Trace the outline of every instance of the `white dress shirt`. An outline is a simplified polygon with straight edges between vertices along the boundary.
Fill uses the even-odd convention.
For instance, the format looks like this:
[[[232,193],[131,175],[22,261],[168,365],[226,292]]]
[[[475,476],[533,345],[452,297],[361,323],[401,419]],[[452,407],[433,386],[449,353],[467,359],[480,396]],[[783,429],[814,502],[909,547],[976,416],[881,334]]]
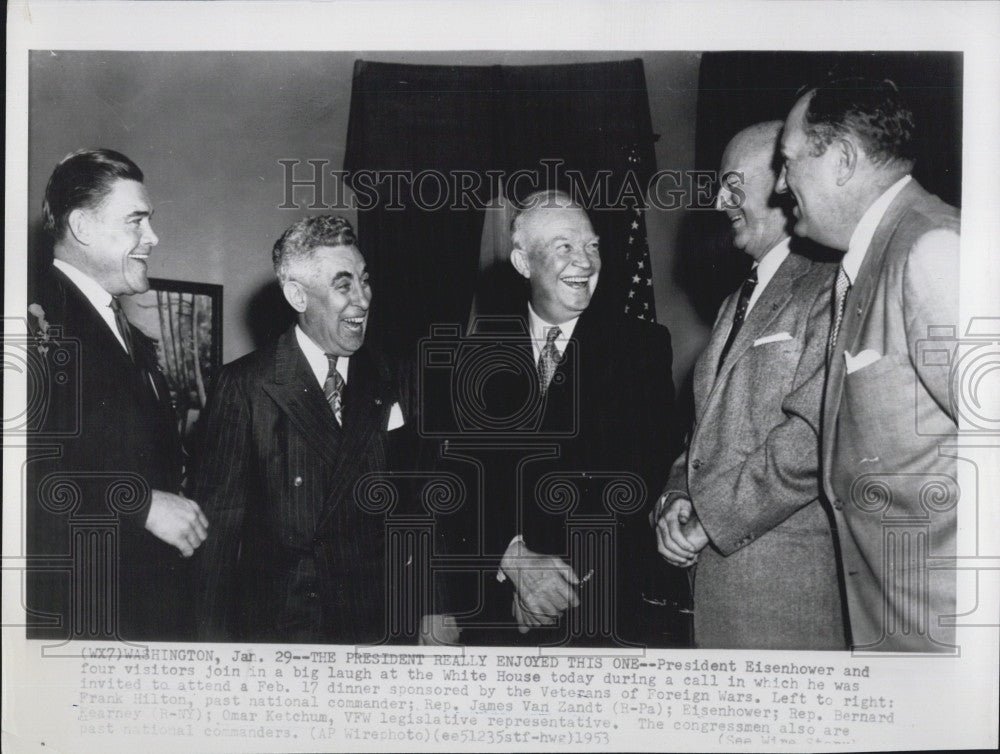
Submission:
[[[757,283],[750,297],[746,311],[745,318],[750,312],[769,282],[787,257],[790,252],[790,237],[786,237],[767,252],[755,265],[757,272]]]
[[[296,324],[295,333],[298,344],[304,355],[321,388],[324,386],[329,372],[329,362],[325,352],[302,330],[300,326]],[[342,377],[346,386],[348,373],[349,357],[339,356],[336,362],[336,370]]]
[[[127,352],[127,347],[118,328],[114,312],[111,308],[112,296],[92,278],[82,271],[61,259],[55,259],[52,265],[58,269],[76,286],[106,323],[122,347]]]
[[[546,343],[549,329],[554,326],[559,327],[561,332],[554,342],[559,354],[563,355],[580,316],[558,325],[546,322],[538,316],[529,302],[528,306],[529,320],[529,330],[536,364]]]
[[[867,251],[876,230],[884,215],[895,198],[911,179],[911,175],[906,175],[884,192],[869,208],[861,218],[850,239],[848,249],[841,262],[850,283],[854,284]]]

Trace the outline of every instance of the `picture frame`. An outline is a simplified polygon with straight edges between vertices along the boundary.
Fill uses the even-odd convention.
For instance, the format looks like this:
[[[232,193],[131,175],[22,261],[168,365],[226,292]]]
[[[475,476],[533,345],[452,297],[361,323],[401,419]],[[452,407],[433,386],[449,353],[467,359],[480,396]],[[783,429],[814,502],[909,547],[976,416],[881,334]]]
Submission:
[[[148,292],[122,298],[123,308],[130,322],[155,343],[159,365],[170,389],[170,401],[175,413],[181,438],[186,438],[190,435],[205,405],[209,386],[222,365],[222,285],[150,277]]]

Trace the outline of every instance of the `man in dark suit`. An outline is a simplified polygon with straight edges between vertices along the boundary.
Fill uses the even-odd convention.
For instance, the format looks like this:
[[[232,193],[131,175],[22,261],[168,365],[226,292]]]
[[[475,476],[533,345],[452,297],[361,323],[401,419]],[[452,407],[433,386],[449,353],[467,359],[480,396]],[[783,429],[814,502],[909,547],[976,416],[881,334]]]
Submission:
[[[671,601],[683,602],[684,572],[659,562],[643,525],[650,491],[660,489],[675,445],[670,337],[665,327],[621,316],[605,316],[589,308],[601,265],[598,241],[585,211],[564,194],[551,192],[530,195],[512,220],[512,265],[527,282],[530,296],[502,341],[521,357],[486,374],[470,395],[457,396],[458,402],[482,399],[483,414],[499,418],[506,435],[494,441],[493,452],[505,445],[514,456],[488,458],[486,446],[461,452],[462,437],[449,445],[450,455],[479,456],[485,470],[492,463],[506,463],[518,472],[508,487],[489,486],[480,502],[484,552],[500,559],[496,575],[486,574],[485,613],[509,626],[485,638],[471,628],[463,633],[464,642],[559,644],[564,642],[609,645],[624,641],[675,642],[651,626],[643,610],[642,591],[653,579],[649,566],[673,573]]]
[[[137,640],[182,640],[192,636],[188,563],[184,562],[205,539],[208,523],[197,504],[181,496],[183,454],[166,382],[158,368],[154,344],[125,320],[118,297],[148,291],[147,260],[158,240],[150,225],[152,209],[140,169],[124,155],[110,150],[83,150],[63,158],[48,180],[43,208],[44,227],[53,239],[54,262],[29,293],[29,322],[41,359],[37,389],[46,399],[44,417],[31,439],[27,472],[28,596],[28,636],[40,638],[121,638]]]
[[[195,488],[213,525],[212,534],[199,556],[198,633],[205,640],[319,643],[373,643],[401,636],[391,635],[387,605],[401,585],[389,583],[389,571],[419,568],[421,563],[387,563],[386,510],[359,491],[365,476],[391,470],[398,460],[395,437],[411,417],[411,407],[400,371],[364,338],[372,293],[365,263],[350,225],[339,217],[321,216],[298,221],[274,244],[273,264],[284,295],[296,314],[298,323],[269,345],[226,366],[221,372],[208,405]],[[446,640],[450,634],[438,627],[437,639]]]
[[[885,651],[938,651],[953,645],[954,629],[945,623],[955,612],[954,564],[958,491],[955,459],[946,447],[956,439],[957,425],[948,354],[954,348],[958,322],[959,219],[958,211],[924,190],[910,175],[915,162],[912,148],[913,118],[891,81],[835,81],[807,91],[787,116],[781,143],[784,166],[778,186],[795,197],[796,232],[844,252],[835,286],[821,442],[823,488],[833,507],[840,544],[853,647]]]
[[[746,282],[723,303],[707,347],[694,367],[695,423],[687,449],[674,465],[656,518],[659,551],[673,564],[686,567],[697,561],[694,593],[696,645],[707,648],[846,649],[833,538],[829,520],[819,498],[818,441],[833,265],[811,261],[791,250],[786,209],[775,200],[777,142],[783,123],[776,121],[751,126],[734,136],[723,153],[718,207],[731,220],[734,244],[755,260]]]

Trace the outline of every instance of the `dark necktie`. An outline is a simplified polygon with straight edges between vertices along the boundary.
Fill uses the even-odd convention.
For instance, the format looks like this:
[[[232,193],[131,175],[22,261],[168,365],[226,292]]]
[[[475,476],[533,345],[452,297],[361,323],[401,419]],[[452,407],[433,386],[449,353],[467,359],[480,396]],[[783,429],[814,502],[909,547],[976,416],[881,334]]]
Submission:
[[[547,329],[546,343],[540,353],[537,368],[540,388],[543,395],[546,393],[561,358],[555,343],[556,339],[561,335],[560,327],[554,326]]]
[[[850,281],[842,265],[838,269],[834,290],[832,320],[832,324],[827,349],[827,363],[831,363],[843,318],[845,310],[847,296],[851,287]]]
[[[720,370],[745,320],[749,302],[757,283],[757,268],[754,267],[746,280],[742,284],[731,328],[720,357],[716,371]]]
[[[329,368],[327,376],[323,386],[324,394],[333,412],[338,423],[342,425],[342,415],[343,393],[345,385],[345,381],[336,368],[337,356],[327,354]]]
[[[134,363],[135,356],[130,327],[126,316],[121,306],[120,300],[116,296],[112,296],[110,306],[114,314],[117,328],[125,345],[126,351]]]

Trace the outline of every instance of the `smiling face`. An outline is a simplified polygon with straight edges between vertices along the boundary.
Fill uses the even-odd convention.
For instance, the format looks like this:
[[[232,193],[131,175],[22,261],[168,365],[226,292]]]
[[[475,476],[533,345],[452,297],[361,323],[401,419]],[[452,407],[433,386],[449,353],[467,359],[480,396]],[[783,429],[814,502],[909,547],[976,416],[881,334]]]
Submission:
[[[558,325],[579,316],[588,306],[597,284],[601,263],[597,237],[585,212],[577,207],[543,207],[527,211],[522,217],[511,255],[512,262],[519,273],[529,280],[531,304],[536,313],[548,323]]]
[[[323,246],[315,249],[310,260],[297,263],[292,279],[284,284],[285,294],[291,304],[299,313],[299,323],[303,331],[328,354],[348,357],[360,348],[364,340],[371,297],[371,289],[364,259],[356,246]]]
[[[82,246],[85,271],[113,296],[146,292],[149,288],[147,273],[147,260],[158,239],[150,225],[152,210],[148,194],[143,184],[132,180],[117,180],[106,197],[96,207],[81,207],[74,211],[70,223]]]
[[[793,212],[795,219],[794,232],[835,249],[846,250],[852,227],[848,228],[845,239],[845,227],[839,207],[840,195],[838,188],[838,151],[830,146],[818,155],[806,132],[806,114],[812,94],[807,94],[796,103],[787,117],[781,139],[781,153],[783,164],[777,187],[778,192],[790,192],[795,201]]]
[[[765,127],[753,127],[738,134],[727,147],[722,159],[721,172],[723,179],[716,205],[717,209],[724,211],[731,223],[734,245],[758,261],[787,235],[786,228],[788,219],[775,194],[776,175],[773,167],[779,123]]]

